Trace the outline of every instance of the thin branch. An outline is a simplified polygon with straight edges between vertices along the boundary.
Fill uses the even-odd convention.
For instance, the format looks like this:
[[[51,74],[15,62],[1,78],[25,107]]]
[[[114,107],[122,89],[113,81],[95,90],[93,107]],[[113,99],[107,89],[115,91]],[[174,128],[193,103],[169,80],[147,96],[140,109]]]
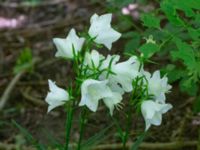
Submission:
[[[36,98],[30,95],[30,91],[31,89],[29,86],[26,90],[22,91],[21,92],[24,97],[29,101],[38,106],[46,106],[46,103],[42,100]]]
[[[9,98],[12,91],[16,84],[24,73],[23,71],[21,72],[17,74],[16,74],[7,87],[4,92],[0,100],[0,111],[3,109],[8,99]]]
[[[12,91],[16,84],[20,79],[22,76],[26,71],[22,71],[18,73],[17,73],[8,85],[3,94],[1,98],[0,99],[0,111],[4,108],[10,96]],[[39,61],[39,58],[35,58],[34,60],[33,58],[33,64],[34,64]]]
[[[15,35],[19,35],[25,38],[26,37],[30,37],[40,34],[44,33],[60,28],[77,24],[84,21],[85,19],[78,18],[74,18],[74,20],[72,21],[70,20],[69,22],[69,17],[66,17],[59,20],[55,19],[51,21],[46,21],[41,23],[37,23],[33,24],[27,28],[23,29],[20,29],[12,30],[12,32],[7,32],[3,31],[0,35],[0,38],[4,38],[5,40],[5,35],[11,37]]]

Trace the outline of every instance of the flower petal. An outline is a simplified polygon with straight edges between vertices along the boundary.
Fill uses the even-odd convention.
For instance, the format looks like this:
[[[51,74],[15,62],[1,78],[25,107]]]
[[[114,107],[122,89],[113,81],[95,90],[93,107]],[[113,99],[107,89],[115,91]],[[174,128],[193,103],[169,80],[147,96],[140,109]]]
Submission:
[[[82,48],[83,44],[85,40],[84,38],[79,38],[76,34],[76,33],[75,29],[71,29],[68,35],[65,39],[59,38],[54,38],[53,41],[57,49],[57,51],[55,55],[56,57],[73,58],[74,56],[73,49],[76,55]]]
[[[113,91],[112,96],[104,98],[103,100],[106,106],[109,108],[111,116],[113,115],[113,111],[115,106],[116,105],[121,102],[122,98],[122,95],[120,93],[114,92]]]
[[[120,33],[116,31],[112,28],[111,29],[111,24],[112,14],[106,14],[99,16],[96,14],[95,14],[91,17],[90,21],[91,25],[88,32],[91,37],[94,38],[95,38],[94,41],[99,44],[103,44],[104,45],[110,50],[112,46],[112,43],[119,39],[121,35]]]
[[[65,102],[69,100],[69,96],[68,92],[63,89],[58,87],[59,86],[56,86],[55,82],[54,82],[50,80],[48,80],[50,91],[50,93],[49,91],[45,99],[45,101],[49,104],[48,108],[48,112],[55,108],[64,104],[65,104]]]
[[[152,124],[157,126],[161,124],[162,120],[162,114],[166,113],[168,110],[172,108],[172,105],[170,104],[161,104],[155,101],[149,100],[142,102],[141,108],[142,114],[144,118],[146,125],[146,129],[144,130],[148,130],[151,125]]]
[[[95,112],[97,109],[99,100],[106,97],[110,97],[112,94],[112,93],[110,89],[107,85],[108,80],[101,81],[90,79],[88,79],[84,81],[81,86],[81,93],[82,97],[81,98],[81,103],[80,101],[79,106],[81,106],[85,105],[91,110]]]

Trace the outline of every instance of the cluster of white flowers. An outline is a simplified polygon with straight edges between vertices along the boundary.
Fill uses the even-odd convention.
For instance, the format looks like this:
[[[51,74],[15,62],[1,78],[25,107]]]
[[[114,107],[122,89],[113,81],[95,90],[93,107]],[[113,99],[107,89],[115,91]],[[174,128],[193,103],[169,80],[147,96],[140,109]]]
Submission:
[[[160,76],[160,72],[159,71],[155,71],[151,77],[151,74],[148,72],[144,71],[144,73],[143,73],[146,79],[147,83],[146,82],[148,89],[148,93],[152,95],[153,97],[150,99],[142,102],[141,109],[143,116],[145,120],[146,126],[146,130],[148,130],[151,125],[152,124],[157,126],[161,124],[162,120],[162,114],[166,113],[168,110],[172,108],[172,105],[170,104],[166,104],[165,102],[166,98],[165,95],[171,88],[171,87],[168,83],[168,78],[166,77],[161,78]]]
[[[118,63],[120,56],[118,55],[109,55],[105,58],[101,55],[95,50],[94,50],[90,53],[92,54],[87,53],[85,59],[84,63],[86,68],[94,67],[94,70],[90,69],[90,70],[87,74],[91,75],[94,74],[97,69],[100,73],[96,79],[87,79],[82,83],[81,90],[82,97],[79,105],[81,106],[85,105],[91,110],[95,112],[97,109],[99,100],[103,100],[104,104],[110,109],[110,113],[112,116],[115,105],[116,105],[120,103],[122,99],[122,95],[126,92],[131,92],[132,90],[132,80],[137,76],[139,68],[139,63],[136,57],[134,56],[130,58],[126,61]]]
[[[148,89],[148,93],[153,96],[148,100],[143,100],[141,103],[141,111],[145,120],[146,124],[146,131],[150,126],[151,124],[156,125],[161,125],[162,114],[167,112],[173,106],[165,103],[165,93],[167,93],[171,87],[167,82],[167,77],[160,78],[160,72],[156,71],[152,76],[147,71],[141,71],[141,64],[136,56],[132,56],[127,60],[123,62],[119,62],[121,56],[117,55],[109,55],[105,57],[96,50],[89,51],[85,51],[83,58],[82,64],[79,64],[79,69],[81,70],[81,74],[84,76],[83,80],[81,84],[81,99],[78,106],[87,106],[91,111],[96,112],[98,108],[99,101],[103,100],[103,103],[107,106],[109,110],[111,115],[113,115],[114,108],[121,103],[123,95],[128,92],[132,92],[134,88],[132,82],[138,77],[144,77],[144,82]],[[120,38],[121,34],[112,28],[111,25],[112,14],[107,14],[99,16],[95,13],[91,18],[90,22],[91,24],[88,33],[90,37],[95,43],[104,45],[106,47],[110,50],[113,42],[114,42]],[[53,41],[57,48],[56,57],[62,57],[74,60],[74,58],[79,55],[77,54],[82,52],[83,46],[86,40],[85,38],[81,38],[77,36],[75,29],[71,29],[66,39],[54,38]],[[50,91],[47,96],[46,101],[49,105],[48,112],[57,107],[65,104],[65,102],[70,100],[69,95],[67,91],[56,86],[56,84],[49,79],[49,85]]]

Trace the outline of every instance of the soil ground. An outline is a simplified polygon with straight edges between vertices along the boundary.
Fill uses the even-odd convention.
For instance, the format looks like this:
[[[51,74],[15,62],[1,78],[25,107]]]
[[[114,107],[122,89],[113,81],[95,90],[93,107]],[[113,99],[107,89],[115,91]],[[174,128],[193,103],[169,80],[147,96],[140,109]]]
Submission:
[[[64,37],[69,30],[73,27],[79,30],[84,30],[86,24],[89,24],[89,17],[95,12],[100,13],[105,12],[101,6],[93,4],[88,1],[79,0],[75,1],[60,0],[50,1],[47,0],[42,2],[42,5],[31,6],[20,3],[17,1],[0,1],[0,17],[8,18],[10,19],[23,17],[22,21],[17,28],[13,29],[4,28],[0,29],[0,95],[2,95],[6,87],[14,77],[13,73],[13,69],[16,60],[23,48],[28,47],[32,49],[33,56],[40,58],[32,73],[24,74],[12,92],[9,96],[9,100],[4,109],[0,114],[0,143],[7,145],[14,144],[25,143],[23,135],[19,131],[10,121],[14,120],[29,131],[37,139],[42,143],[50,144],[52,139],[48,137],[52,137],[63,143],[65,135],[64,131],[65,117],[65,113],[61,107],[48,114],[46,113],[47,109],[47,105],[43,102],[48,90],[47,79],[54,79],[59,85],[64,87],[69,83],[71,74],[72,76],[71,64],[62,60],[54,59],[55,49],[52,42],[52,38],[57,37]],[[167,99],[174,107],[170,112],[164,115],[162,125],[158,127],[152,127],[144,141],[152,144],[161,143],[169,143],[177,141],[189,142],[192,141],[198,141],[200,118],[197,113],[195,116],[192,112],[192,98],[179,92],[178,87],[175,83]],[[91,113],[84,137],[85,140],[99,131],[110,125],[112,121],[108,115],[106,108],[101,107],[96,114]],[[133,142],[136,138],[137,133],[141,133],[144,129],[144,122],[141,116],[134,114],[130,142]],[[120,140],[117,136],[115,127],[112,127],[107,134],[109,135],[106,139],[101,141],[100,145],[105,144],[120,143]],[[79,111],[77,108],[73,122],[72,137],[71,141],[76,142],[79,136],[78,122],[79,120]],[[194,145],[176,149],[192,150],[198,148]],[[113,47],[114,51],[119,48],[120,42]],[[122,123],[124,118],[121,113]],[[121,54],[124,51],[116,51]],[[121,114],[116,111],[115,115]]]

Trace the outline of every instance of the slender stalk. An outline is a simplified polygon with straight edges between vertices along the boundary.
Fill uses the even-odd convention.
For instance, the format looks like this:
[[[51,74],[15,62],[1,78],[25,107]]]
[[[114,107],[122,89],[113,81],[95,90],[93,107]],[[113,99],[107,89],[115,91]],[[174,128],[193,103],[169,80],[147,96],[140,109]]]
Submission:
[[[70,104],[68,108],[67,106],[67,111],[66,126],[66,137],[65,150],[68,150],[69,148],[70,134],[72,124],[73,114],[73,109],[71,105]]]
[[[126,144],[129,136],[132,120],[131,122],[132,116],[131,108],[130,106],[127,114],[126,129],[124,134],[122,144],[123,142],[123,150],[127,149],[126,148]]]
[[[77,150],[80,150],[81,148],[81,144],[83,136],[84,129],[86,121],[86,110],[84,107],[81,112],[80,121],[80,134],[78,142]]]

